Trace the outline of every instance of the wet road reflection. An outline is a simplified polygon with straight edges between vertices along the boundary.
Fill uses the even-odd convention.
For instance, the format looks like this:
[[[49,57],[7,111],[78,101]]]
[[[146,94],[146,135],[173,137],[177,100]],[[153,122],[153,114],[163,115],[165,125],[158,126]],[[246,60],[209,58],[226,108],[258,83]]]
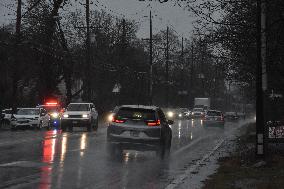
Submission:
[[[157,157],[155,152],[148,151],[143,152],[132,150],[124,150],[122,158],[115,157],[110,161],[106,149],[106,128],[100,128],[99,134],[84,132],[62,132],[57,130],[47,131],[42,131],[42,140],[38,141],[41,145],[35,148],[33,141],[22,146],[27,152],[38,151],[42,165],[38,169],[40,170],[39,177],[39,181],[35,181],[29,188],[49,189],[50,188],[148,188],[163,188],[169,181],[183,170],[185,162],[197,154],[201,153],[204,147],[197,145],[191,149],[182,151],[180,150],[193,142],[206,135],[210,134],[217,137],[222,137],[224,133],[220,132],[220,128],[214,128],[206,129],[202,126],[203,122],[200,119],[176,120],[174,125],[171,126],[172,130],[172,138],[171,157],[167,160],[163,161]],[[204,145],[209,148],[213,143],[209,141]],[[28,153],[20,159],[31,158]],[[33,160],[38,161],[38,157]]]

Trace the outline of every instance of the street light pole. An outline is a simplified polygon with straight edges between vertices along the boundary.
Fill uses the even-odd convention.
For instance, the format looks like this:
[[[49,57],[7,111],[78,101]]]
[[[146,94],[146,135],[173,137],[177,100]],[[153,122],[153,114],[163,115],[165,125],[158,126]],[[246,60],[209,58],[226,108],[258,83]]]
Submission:
[[[150,10],[150,38],[149,42],[150,50],[149,57],[150,55],[149,61],[150,59],[150,71],[149,78],[150,76],[149,81],[149,102],[151,106],[153,102],[152,103],[153,93],[152,95],[153,91],[153,67],[152,52],[152,40],[153,42],[152,35],[152,14]]]
[[[15,60],[13,63],[13,71],[12,88],[12,92],[13,104],[12,102],[13,113],[15,113],[18,103],[18,102],[17,95],[18,97],[17,90],[17,86],[19,78],[18,72],[18,68],[17,68],[19,61],[19,46],[21,35],[21,21],[22,17],[21,15],[22,9],[21,11],[22,4],[22,0],[18,0],[17,3],[17,7],[16,24],[16,33],[15,52]]]
[[[166,103],[168,109],[169,106],[169,28],[167,25],[166,38]]]
[[[267,87],[266,84],[266,72],[265,68],[266,54],[266,39],[265,32],[266,28],[265,27],[266,23],[265,12],[266,4],[265,0],[257,0],[257,55],[256,78],[256,153],[257,157],[263,158],[265,154],[265,138],[264,131],[265,133],[264,114],[264,106],[263,108],[264,102],[263,103],[264,98],[264,94]]]
[[[89,7],[90,3],[89,0],[86,0],[86,34],[86,67],[86,74],[85,81],[84,81],[86,85],[85,84],[86,90],[86,100],[89,101],[91,100],[91,90],[90,73],[91,65],[90,48],[90,12]]]

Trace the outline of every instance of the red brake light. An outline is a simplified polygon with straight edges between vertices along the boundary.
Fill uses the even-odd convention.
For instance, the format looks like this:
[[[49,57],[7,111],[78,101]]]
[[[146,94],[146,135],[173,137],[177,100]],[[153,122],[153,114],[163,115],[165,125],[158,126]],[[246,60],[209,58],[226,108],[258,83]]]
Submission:
[[[151,121],[152,122],[147,122],[147,125],[150,126],[159,126],[160,124],[160,120],[157,120],[153,122]]]
[[[46,102],[46,105],[49,106],[55,106],[59,104],[56,102]]]
[[[112,122],[119,123],[123,123],[127,120],[120,120],[113,117]]]

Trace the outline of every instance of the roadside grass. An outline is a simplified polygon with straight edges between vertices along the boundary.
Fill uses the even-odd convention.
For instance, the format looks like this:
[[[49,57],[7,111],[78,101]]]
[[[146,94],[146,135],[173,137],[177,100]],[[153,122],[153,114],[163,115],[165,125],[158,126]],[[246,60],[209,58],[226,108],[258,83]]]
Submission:
[[[255,140],[255,124],[249,124],[247,129],[237,142],[237,147],[235,152],[229,157],[225,157],[218,160],[220,165],[216,173],[209,177],[204,183],[203,189],[243,189],[284,189],[284,153],[283,146],[279,149],[280,145],[275,147],[276,146],[269,147],[270,151],[268,156],[264,162],[259,161],[255,157],[255,148],[254,144]]]

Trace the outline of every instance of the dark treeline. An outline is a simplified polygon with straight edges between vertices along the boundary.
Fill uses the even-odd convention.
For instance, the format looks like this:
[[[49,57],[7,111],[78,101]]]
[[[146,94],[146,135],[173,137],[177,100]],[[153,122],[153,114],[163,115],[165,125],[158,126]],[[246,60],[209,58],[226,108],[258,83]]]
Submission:
[[[85,100],[84,87],[84,81],[86,81],[86,44],[85,13],[80,10],[71,9],[72,4],[67,1],[58,0],[51,3],[41,1],[29,0],[27,7],[31,7],[36,4],[32,10],[28,11],[22,19],[20,38],[19,41],[14,31],[15,22],[3,27],[0,33],[0,58],[1,76],[0,85],[1,107],[11,107],[15,101],[18,106],[29,106],[41,103],[48,97],[59,97],[63,103],[80,99]],[[213,30],[209,29],[202,33],[196,28],[196,35],[184,39],[170,26],[168,36],[169,46],[168,77],[166,70],[167,35],[166,28],[153,35],[153,96],[153,103],[162,106],[193,107],[193,97],[211,97],[213,106],[217,108],[224,108],[228,103],[228,93],[225,80],[230,81],[243,81],[248,90],[253,91],[254,40],[250,35],[254,35],[253,24],[247,23],[255,21],[251,17],[243,15],[245,24],[250,26],[246,29],[232,25],[221,25]],[[91,100],[97,105],[100,110],[107,110],[118,104],[147,104],[149,100],[149,41],[140,39],[136,36],[140,24],[132,20],[120,18],[102,11],[96,11],[90,10],[91,64],[89,81],[91,85]],[[232,3],[223,7],[227,13],[221,22],[236,22],[237,16],[231,17],[239,9]],[[249,2],[246,10],[237,15],[252,14],[254,3]],[[215,52],[224,48],[230,54],[222,55]],[[120,93],[112,92],[115,85],[120,87]],[[246,39],[252,40],[252,43],[243,42]],[[240,54],[242,51],[248,54]]]

